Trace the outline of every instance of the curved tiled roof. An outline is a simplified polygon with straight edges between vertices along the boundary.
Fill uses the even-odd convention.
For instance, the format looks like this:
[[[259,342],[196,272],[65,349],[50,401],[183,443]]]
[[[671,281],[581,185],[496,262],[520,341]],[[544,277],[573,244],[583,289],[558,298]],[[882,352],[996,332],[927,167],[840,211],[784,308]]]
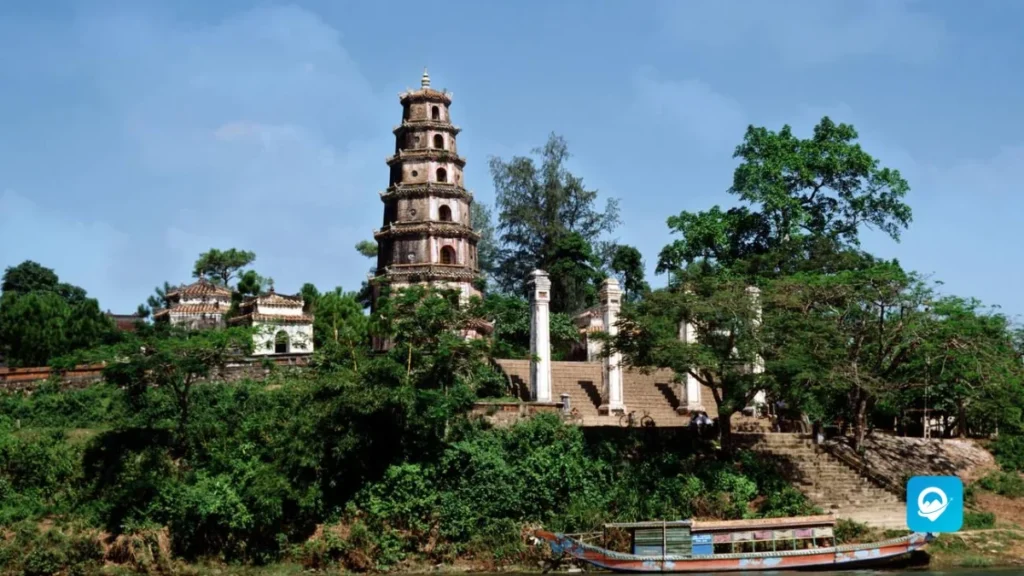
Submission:
[[[173,315],[212,314],[223,314],[227,312],[228,306],[221,306],[217,303],[206,303],[204,304],[186,304],[178,305],[168,309],[162,309],[154,313],[154,317],[158,317],[165,316],[169,314]]]
[[[282,324],[311,324],[313,321],[313,316],[307,315],[273,315],[254,313],[250,313],[230,318],[230,323],[235,324],[254,322],[279,323]]]
[[[208,296],[213,295],[230,297],[232,293],[228,288],[211,282],[205,279],[201,279],[194,283],[181,286],[170,291],[166,295],[167,297],[178,296],[187,296],[191,297],[198,296]]]

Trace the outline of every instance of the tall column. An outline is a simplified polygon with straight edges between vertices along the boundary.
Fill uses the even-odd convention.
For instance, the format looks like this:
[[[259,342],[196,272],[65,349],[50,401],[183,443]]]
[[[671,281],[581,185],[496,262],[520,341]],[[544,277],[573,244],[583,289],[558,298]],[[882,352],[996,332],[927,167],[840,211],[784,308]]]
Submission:
[[[755,286],[748,286],[746,291],[751,300],[751,304],[754,310],[753,321],[752,321],[755,331],[760,327],[762,320],[762,309],[760,299],[760,289]],[[765,369],[763,357],[758,353],[751,369],[754,374],[762,374]],[[754,403],[764,405],[766,401],[766,396],[765,391],[761,390],[755,393]]]
[[[621,365],[621,353],[615,352],[604,358],[603,383],[603,396],[604,404],[599,408],[599,412],[606,414],[626,411],[623,400],[623,377]],[[614,337],[617,333],[617,322],[621,306],[621,299],[622,293],[617,279],[608,278],[603,281],[599,293],[600,308],[603,317],[604,329],[609,336]]]
[[[529,276],[531,314],[530,350],[531,354],[530,375],[530,383],[533,400],[537,402],[552,402],[550,333],[549,310],[551,282],[547,273],[541,270],[534,270]]]
[[[680,405],[677,411],[683,413],[701,410],[703,409],[701,395],[701,389],[699,381],[691,374],[687,373],[681,386],[683,389],[683,394],[685,399],[684,404]],[[687,344],[695,344],[697,341],[695,327],[684,319],[679,326],[679,340]]]

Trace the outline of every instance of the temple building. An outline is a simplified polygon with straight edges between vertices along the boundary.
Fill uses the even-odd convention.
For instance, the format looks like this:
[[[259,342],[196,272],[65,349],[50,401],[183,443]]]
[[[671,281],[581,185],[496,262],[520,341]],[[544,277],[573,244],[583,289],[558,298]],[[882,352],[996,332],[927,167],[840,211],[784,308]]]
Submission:
[[[229,324],[255,327],[253,356],[293,354],[310,354],[314,351],[313,334],[313,316],[304,313],[304,301],[301,295],[289,295],[277,294],[272,288],[269,292],[244,299],[239,307],[239,313],[229,320]]]
[[[181,286],[170,291],[165,295],[169,303],[169,307],[155,312],[153,317],[156,322],[169,322],[171,325],[191,329],[221,328],[225,326],[225,315],[230,308],[232,292],[228,288],[200,278],[196,283]]]
[[[384,207],[382,228],[373,233],[378,245],[378,259],[373,284],[373,310],[381,293],[382,284],[386,283],[394,290],[410,285],[423,284],[459,290],[464,300],[480,293],[473,283],[478,278],[477,243],[479,236],[473,229],[470,212],[473,196],[464,188],[463,173],[466,161],[457,154],[456,137],[461,129],[451,123],[449,109],[452,101],[450,92],[431,89],[429,74],[424,70],[420,90],[406,91],[398,96],[403,110],[401,124],[394,129],[395,153],[386,160],[390,170],[389,187],[380,194]],[[479,322],[467,328],[470,335],[489,332],[490,324]]]

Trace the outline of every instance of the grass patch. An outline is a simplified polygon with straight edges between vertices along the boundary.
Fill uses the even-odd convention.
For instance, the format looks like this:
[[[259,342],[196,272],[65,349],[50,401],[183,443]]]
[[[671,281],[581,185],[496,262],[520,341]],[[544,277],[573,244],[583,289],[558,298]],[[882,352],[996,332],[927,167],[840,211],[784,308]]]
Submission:
[[[996,521],[995,515],[990,512],[965,511],[963,521],[963,530],[970,530],[989,529],[995,527]]]

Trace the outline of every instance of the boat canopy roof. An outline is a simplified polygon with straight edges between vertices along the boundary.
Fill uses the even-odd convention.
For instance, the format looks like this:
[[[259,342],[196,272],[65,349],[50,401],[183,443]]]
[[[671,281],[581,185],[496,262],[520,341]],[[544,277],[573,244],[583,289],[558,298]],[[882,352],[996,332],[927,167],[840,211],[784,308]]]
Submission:
[[[834,527],[836,520],[834,515],[819,515],[800,517],[759,519],[751,520],[705,521],[692,521],[692,532],[712,532],[742,530],[773,530],[795,528]]]
[[[603,525],[605,528],[626,529],[639,529],[660,528],[664,527],[668,528],[689,527],[694,523],[690,520],[678,520],[674,521],[650,521],[627,523],[611,523]]]

